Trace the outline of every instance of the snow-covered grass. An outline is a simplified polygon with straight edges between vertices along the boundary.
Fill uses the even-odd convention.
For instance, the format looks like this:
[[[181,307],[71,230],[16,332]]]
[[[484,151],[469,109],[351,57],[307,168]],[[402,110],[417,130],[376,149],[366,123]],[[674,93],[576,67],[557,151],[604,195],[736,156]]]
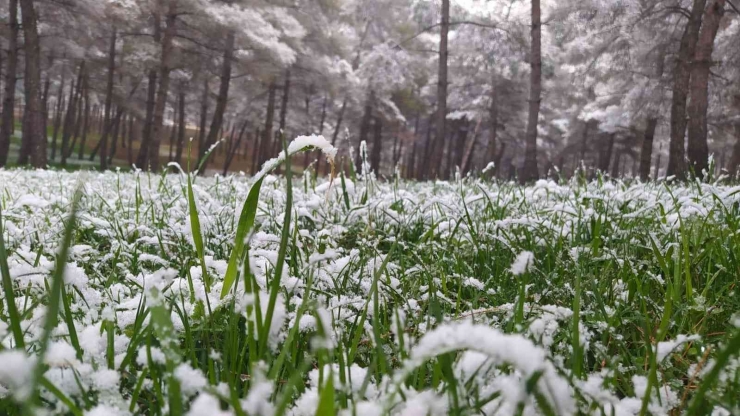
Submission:
[[[42,408],[50,414],[100,415],[159,414],[206,415],[530,415],[738,414],[740,410],[740,294],[740,187],[705,183],[674,185],[573,180],[561,183],[542,181],[527,187],[472,178],[430,184],[378,179],[340,170],[333,183],[307,175],[289,180],[266,174],[258,181],[242,176],[206,178],[183,175],[0,170],[2,306],[0,310],[0,414],[14,415]],[[304,145],[324,145],[314,137],[290,148],[289,155]]]

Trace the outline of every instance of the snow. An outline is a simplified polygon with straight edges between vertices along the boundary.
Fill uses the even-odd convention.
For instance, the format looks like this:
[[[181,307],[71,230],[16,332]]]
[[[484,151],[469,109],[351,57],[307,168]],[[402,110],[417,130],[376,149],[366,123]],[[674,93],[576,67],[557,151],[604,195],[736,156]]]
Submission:
[[[523,274],[529,270],[532,265],[534,261],[534,254],[528,251],[524,251],[519,253],[513,263],[512,263],[510,271],[514,276],[518,276]]]

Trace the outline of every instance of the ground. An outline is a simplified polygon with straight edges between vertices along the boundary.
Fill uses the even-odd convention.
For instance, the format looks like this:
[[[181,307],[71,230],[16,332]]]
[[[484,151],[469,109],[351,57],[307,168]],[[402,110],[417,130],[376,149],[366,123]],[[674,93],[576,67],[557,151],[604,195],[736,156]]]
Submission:
[[[260,181],[240,175],[209,178],[144,173],[31,171],[0,170],[3,248],[0,252],[4,288],[0,318],[0,412],[20,415],[22,401],[60,413],[238,415],[391,414],[547,414],[737,414],[740,404],[740,299],[736,287],[740,273],[740,188],[722,182],[674,184],[596,180],[542,181],[527,187],[471,177],[448,182],[381,181],[346,170],[332,180],[300,175],[291,179],[267,175]],[[36,359],[45,348],[42,366]]]

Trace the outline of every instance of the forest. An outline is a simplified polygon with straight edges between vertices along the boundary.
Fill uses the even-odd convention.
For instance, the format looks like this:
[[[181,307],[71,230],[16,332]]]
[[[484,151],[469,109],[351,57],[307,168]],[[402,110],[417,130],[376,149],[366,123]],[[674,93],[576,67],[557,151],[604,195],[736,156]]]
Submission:
[[[240,171],[252,174],[281,147],[281,131],[287,139],[306,134],[323,134],[347,161],[354,160],[359,170],[362,141],[372,170],[385,177],[397,174],[409,179],[444,179],[473,172],[520,181],[600,171],[613,177],[658,178],[734,174],[740,163],[740,15],[734,0],[428,0],[2,0],[0,166],[127,167],[156,171],[173,162],[184,166],[187,160],[199,160],[213,150],[202,173]],[[329,170],[314,152],[295,164],[324,174]]]

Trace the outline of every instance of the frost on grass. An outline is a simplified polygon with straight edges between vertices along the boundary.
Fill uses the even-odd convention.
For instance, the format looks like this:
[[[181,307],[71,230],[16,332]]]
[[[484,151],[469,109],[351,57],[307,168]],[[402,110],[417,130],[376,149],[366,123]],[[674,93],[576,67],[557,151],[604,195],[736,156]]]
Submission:
[[[286,181],[266,174],[285,158],[283,154],[266,164],[259,177],[265,177],[252,232],[236,284],[225,298],[220,297],[235,234],[235,216],[255,181],[242,176],[199,178],[193,189],[204,243],[204,267],[212,283],[207,288],[191,229],[185,174],[107,173],[94,174],[0,170],[3,238],[8,251],[7,263],[20,322],[11,322],[4,292],[0,312],[0,401],[23,401],[31,395],[31,373],[40,359],[44,377],[58,392],[36,387],[47,414],[64,414],[67,398],[86,415],[167,414],[177,402],[187,415],[274,415],[284,398],[285,415],[315,415],[332,381],[335,413],[343,415],[549,414],[638,415],[644,405],[654,415],[678,415],[717,363],[717,355],[739,328],[735,265],[727,249],[737,242],[738,188],[711,183],[675,184],[540,181],[527,187],[469,177],[448,183],[379,182],[372,173],[344,178],[343,187],[327,179],[294,181],[293,207],[286,207]],[[64,300],[44,358],[38,357],[61,232],[75,188],[82,180],[85,190],[64,276]],[[706,400],[714,415],[735,414],[740,363],[734,354],[720,371]],[[331,161],[337,151],[318,135],[293,140],[287,153],[318,147]],[[275,276],[286,208],[293,211],[282,276]],[[655,351],[657,384],[648,390],[650,371],[645,355]],[[666,309],[671,314],[664,337],[658,342],[654,334]],[[16,348],[15,330],[21,332],[26,351]],[[269,330],[264,327],[270,301],[274,301]],[[269,291],[277,277],[278,294]]]

